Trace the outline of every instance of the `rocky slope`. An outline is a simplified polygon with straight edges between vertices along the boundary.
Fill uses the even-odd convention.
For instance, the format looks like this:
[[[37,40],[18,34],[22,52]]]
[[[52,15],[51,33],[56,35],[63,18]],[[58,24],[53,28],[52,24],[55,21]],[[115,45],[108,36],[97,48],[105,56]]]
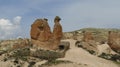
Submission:
[[[0,67],[69,67],[67,66],[72,67],[120,67],[120,55],[112,50],[108,44],[106,43],[108,40],[108,31],[120,31],[120,30],[116,29],[103,29],[85,28],[87,29],[83,29],[71,32],[65,32],[63,38],[63,39],[60,44],[62,45],[59,48],[58,52],[54,51],[45,50],[36,48],[31,48],[32,46],[31,40],[29,39],[24,39],[20,38],[15,40],[1,40],[0,43]],[[87,31],[92,32],[93,36],[87,36],[85,39],[85,42],[82,41],[84,37],[83,35],[83,31]],[[92,41],[89,41],[90,38],[93,37]],[[86,39],[87,37],[88,39],[87,41]],[[93,49],[92,51],[90,50]],[[96,51],[95,53],[93,52]],[[82,43],[82,47],[81,45]]]
[[[72,67],[119,67],[120,65],[120,64],[115,64],[118,62],[114,62],[110,60],[107,60],[103,58],[98,57],[97,55],[93,55],[89,53],[89,52],[82,48],[79,48],[75,46],[75,42],[78,40],[68,39],[65,40],[63,40],[61,41],[70,42],[70,49],[65,53],[65,57],[63,58],[59,58],[55,60],[51,59],[53,60],[48,61],[48,60],[44,58],[45,59],[40,59],[39,57],[31,56],[29,54],[29,50],[26,49],[24,50],[23,51],[21,47],[20,51],[21,49],[22,51],[22,54],[18,49],[14,51],[13,50],[11,51],[8,50],[8,52],[4,52],[4,53],[0,55],[0,67],[11,67],[9,66],[16,67],[69,67],[67,66]],[[105,46],[99,45],[99,48],[97,49],[101,50],[102,53],[102,49],[104,51]],[[48,52],[51,54],[49,51],[47,51],[44,53]],[[54,52],[53,55],[55,55],[56,57],[56,55]],[[42,55],[46,56],[43,54],[42,54]],[[48,56],[50,56],[49,54]]]

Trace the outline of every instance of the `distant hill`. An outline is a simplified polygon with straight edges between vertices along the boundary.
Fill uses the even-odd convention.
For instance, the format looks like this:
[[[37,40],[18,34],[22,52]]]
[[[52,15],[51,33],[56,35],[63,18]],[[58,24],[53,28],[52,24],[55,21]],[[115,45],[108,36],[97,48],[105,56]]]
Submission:
[[[64,32],[63,40],[64,39],[72,39],[81,40],[82,36],[83,38],[83,33],[81,32],[86,31],[92,32],[93,35],[96,41],[100,42],[103,41],[107,41],[108,35],[108,31],[111,31],[120,32],[120,29],[118,29],[110,28],[112,29],[108,28],[82,28],[84,29],[74,30],[76,31]]]

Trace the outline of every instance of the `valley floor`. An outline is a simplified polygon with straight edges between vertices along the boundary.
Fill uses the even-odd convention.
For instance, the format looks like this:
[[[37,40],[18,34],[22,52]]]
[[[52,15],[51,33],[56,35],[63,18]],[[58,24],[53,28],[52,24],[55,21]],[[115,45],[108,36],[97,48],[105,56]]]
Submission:
[[[55,66],[54,65],[50,67],[54,67],[120,67],[120,65],[118,65],[114,63],[111,61],[100,58],[96,56],[92,55],[86,51],[84,49],[75,47],[75,40],[69,39],[71,40],[66,40],[70,42],[70,50],[67,51],[66,54],[65,58],[58,59],[61,60],[68,60],[73,62],[73,65],[72,63],[68,64],[60,64],[56,66]]]

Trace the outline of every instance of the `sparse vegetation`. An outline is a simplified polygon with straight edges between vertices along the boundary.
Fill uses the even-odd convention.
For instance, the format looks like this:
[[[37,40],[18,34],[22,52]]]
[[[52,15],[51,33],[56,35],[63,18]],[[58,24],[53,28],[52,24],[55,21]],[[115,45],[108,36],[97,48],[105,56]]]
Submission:
[[[24,61],[27,61],[28,56],[30,56],[30,52],[29,48],[21,48],[23,49],[18,49],[14,50],[9,53],[6,54],[8,54],[8,58],[11,58],[20,59]]]
[[[117,63],[118,64],[120,64],[120,55],[116,54],[112,55],[114,54],[110,54],[102,53],[103,54],[99,55],[99,57],[109,60],[111,60]]]
[[[66,64],[67,63],[73,63],[71,61],[63,60],[51,60],[53,61],[49,61],[44,64],[43,64],[40,66],[38,67],[47,67],[53,65],[61,64],[62,63]]]
[[[118,64],[116,65],[120,66],[120,62],[113,61],[113,63]]]

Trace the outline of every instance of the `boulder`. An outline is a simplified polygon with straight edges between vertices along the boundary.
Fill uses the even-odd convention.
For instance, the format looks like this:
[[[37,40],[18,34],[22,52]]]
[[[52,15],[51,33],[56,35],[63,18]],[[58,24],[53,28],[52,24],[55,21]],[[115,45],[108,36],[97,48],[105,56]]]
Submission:
[[[84,42],[88,42],[90,40],[94,40],[94,38],[91,32],[85,31],[83,31],[83,40]]]
[[[118,53],[120,53],[120,34],[117,32],[109,31],[108,36],[108,44],[111,48],[113,50]]]
[[[82,47],[82,41],[76,41],[75,44],[76,47]]]
[[[76,41],[75,46],[80,47],[81,47],[86,50],[90,53],[95,55],[99,53],[98,52],[97,44],[94,39],[92,33],[87,31],[83,31],[83,39],[80,41]]]
[[[97,43],[93,40],[90,40],[86,42],[80,41],[76,41],[75,46],[80,47],[86,50],[90,53],[96,55],[97,55],[99,51],[97,47]]]

